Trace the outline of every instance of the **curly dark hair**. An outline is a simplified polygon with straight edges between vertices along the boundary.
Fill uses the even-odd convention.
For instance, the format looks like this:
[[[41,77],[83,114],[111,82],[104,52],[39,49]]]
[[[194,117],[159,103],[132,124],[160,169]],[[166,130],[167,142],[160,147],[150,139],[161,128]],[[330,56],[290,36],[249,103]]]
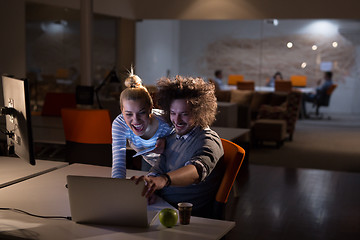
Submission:
[[[170,122],[170,106],[173,100],[180,99],[185,99],[190,106],[191,106],[191,110],[195,120],[195,124],[200,126],[204,128],[211,125],[214,121],[217,110],[217,100],[215,96],[215,85],[205,82],[202,78],[196,77],[198,78],[189,77],[177,76],[174,78],[162,78],[157,82],[157,86],[158,90],[157,97],[158,106],[165,112],[166,119]]]

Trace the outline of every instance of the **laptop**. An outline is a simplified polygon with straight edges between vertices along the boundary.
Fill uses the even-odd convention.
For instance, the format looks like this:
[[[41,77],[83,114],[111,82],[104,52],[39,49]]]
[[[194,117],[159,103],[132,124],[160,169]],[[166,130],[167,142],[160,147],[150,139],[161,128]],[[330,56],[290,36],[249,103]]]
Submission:
[[[67,183],[72,221],[79,223],[88,224],[111,225],[137,227],[149,227],[157,216],[157,211],[148,211],[147,206],[147,199],[141,195],[145,183],[134,184],[136,183],[129,179],[122,179],[102,177],[67,175]]]

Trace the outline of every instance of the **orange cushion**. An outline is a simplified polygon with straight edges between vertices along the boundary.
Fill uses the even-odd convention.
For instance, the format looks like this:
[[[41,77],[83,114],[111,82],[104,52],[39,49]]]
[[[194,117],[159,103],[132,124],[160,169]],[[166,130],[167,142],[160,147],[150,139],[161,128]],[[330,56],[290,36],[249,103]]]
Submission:
[[[237,85],[237,82],[241,82],[244,81],[244,77],[241,75],[229,75],[228,78],[228,85]]]
[[[306,76],[298,75],[294,75],[290,77],[290,81],[292,82],[292,86],[299,87],[305,87],[307,83],[307,78]]]

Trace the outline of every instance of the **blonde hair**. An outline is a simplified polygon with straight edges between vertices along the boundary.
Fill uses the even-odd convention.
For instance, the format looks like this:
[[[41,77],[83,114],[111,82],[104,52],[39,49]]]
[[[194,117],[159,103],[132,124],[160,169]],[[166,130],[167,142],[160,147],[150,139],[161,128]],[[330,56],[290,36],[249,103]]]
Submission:
[[[136,75],[133,72],[133,70],[132,67],[128,77],[125,80],[125,86],[129,88],[132,88],[143,87],[141,78]]]
[[[133,73],[133,68],[131,68],[129,75],[125,80],[125,85],[127,88],[121,92],[120,97],[120,107],[122,111],[123,109],[123,101],[126,100],[132,100],[136,101],[141,100],[144,102],[145,106],[149,111],[150,114],[152,107],[153,109],[153,102],[151,96],[146,88],[142,85],[142,81],[141,78]]]

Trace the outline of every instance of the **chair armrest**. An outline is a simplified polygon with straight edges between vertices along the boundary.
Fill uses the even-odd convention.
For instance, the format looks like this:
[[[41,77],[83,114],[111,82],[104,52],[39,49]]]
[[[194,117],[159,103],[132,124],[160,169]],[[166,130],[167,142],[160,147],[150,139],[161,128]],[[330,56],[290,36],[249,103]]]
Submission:
[[[267,105],[263,104],[265,105],[261,105],[257,116],[257,119],[282,119],[286,120],[287,118],[287,110],[285,107],[281,106],[275,106]]]

